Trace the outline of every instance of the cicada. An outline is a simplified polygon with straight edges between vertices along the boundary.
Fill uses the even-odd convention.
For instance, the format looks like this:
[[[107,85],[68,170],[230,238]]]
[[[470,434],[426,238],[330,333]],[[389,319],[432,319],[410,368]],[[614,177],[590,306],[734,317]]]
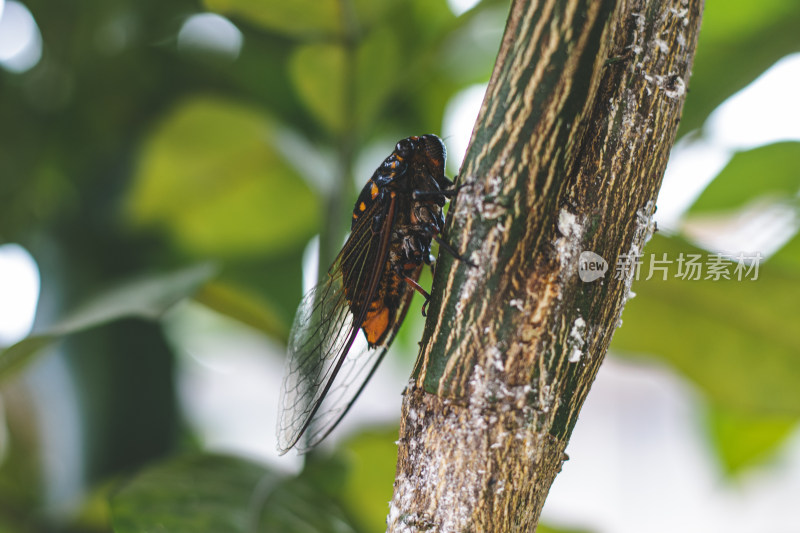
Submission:
[[[332,431],[349,410],[375,371],[395,337],[406,314],[415,290],[429,297],[418,281],[423,265],[432,264],[431,245],[434,239],[457,256],[454,250],[439,239],[444,223],[443,206],[458,190],[445,175],[446,148],[435,134],[405,138],[397,143],[394,150],[381,164],[360,192],[353,211],[350,235],[321,283],[305,295],[297,311],[289,337],[287,366],[282,387],[278,432],[279,450],[282,454],[294,447],[306,451],[320,442]]]

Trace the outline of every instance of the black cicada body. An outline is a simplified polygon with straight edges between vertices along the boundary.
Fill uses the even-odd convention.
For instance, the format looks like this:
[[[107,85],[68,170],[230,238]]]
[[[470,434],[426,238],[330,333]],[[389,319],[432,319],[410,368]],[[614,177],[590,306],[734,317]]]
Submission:
[[[405,316],[415,290],[428,295],[417,283],[423,264],[431,264],[430,252],[432,239],[437,239],[444,223],[442,210],[447,198],[456,193],[452,183],[444,174],[446,153],[443,142],[434,134],[408,138],[398,142],[392,154],[384,160],[360,193],[353,212],[350,236],[328,272],[327,278],[305,296],[298,310],[290,333],[287,366],[282,389],[278,431],[279,449],[282,454],[296,446],[303,451],[313,447],[328,435],[348,411],[374,372],[394,338]]]

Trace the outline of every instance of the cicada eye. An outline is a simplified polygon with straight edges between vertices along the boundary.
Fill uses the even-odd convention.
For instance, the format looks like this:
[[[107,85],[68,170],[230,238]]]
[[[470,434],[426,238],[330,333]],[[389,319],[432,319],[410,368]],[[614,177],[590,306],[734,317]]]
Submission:
[[[414,146],[411,138],[407,138],[398,142],[394,150],[402,157],[408,157],[413,150]]]

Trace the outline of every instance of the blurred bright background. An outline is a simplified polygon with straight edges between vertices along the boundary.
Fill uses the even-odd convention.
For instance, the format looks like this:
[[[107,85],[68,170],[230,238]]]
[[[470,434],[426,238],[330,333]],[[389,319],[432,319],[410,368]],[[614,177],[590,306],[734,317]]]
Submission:
[[[401,394],[413,364],[423,323],[417,300],[394,346],[361,399],[317,454],[276,456],[274,432],[286,337],[298,300],[342,244],[356,192],[400,138],[432,131],[446,139],[450,176],[459,169],[492,67],[509,5],[505,2],[357,1],[344,19],[333,1],[112,1],[70,4],[0,0],[0,349],[0,489],[0,531],[111,531],[141,531],[152,523],[176,520],[169,531],[239,531],[233,526],[181,527],[179,517],[191,507],[181,499],[188,487],[210,497],[219,517],[238,509],[234,485],[247,499],[263,490],[284,494],[263,508],[281,507],[273,531],[368,531],[381,529],[391,495]],[[796,428],[800,410],[800,210],[800,107],[795,96],[800,82],[800,4],[790,1],[708,1],[678,142],[673,150],[655,215],[661,231],[645,252],[762,254],[758,281],[640,281],[573,434],[566,463],[545,505],[543,522],[555,531],[605,532],[800,532],[800,433]],[[337,529],[324,520],[308,524],[307,511],[336,518]],[[343,35],[358,36],[354,51],[342,46]]]

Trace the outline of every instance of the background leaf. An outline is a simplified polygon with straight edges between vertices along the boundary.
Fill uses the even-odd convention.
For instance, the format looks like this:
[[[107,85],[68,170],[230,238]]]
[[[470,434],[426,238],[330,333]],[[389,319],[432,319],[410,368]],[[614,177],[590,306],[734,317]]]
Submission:
[[[756,4],[743,0],[713,0],[705,3],[702,24],[689,87],[689,96],[684,105],[679,135],[701,127],[710,113],[728,97],[744,87],[780,58],[790,53],[800,50],[800,42],[791,28],[796,28],[800,23],[800,4],[791,0],[778,0]]]
[[[310,44],[298,48],[292,56],[289,67],[289,73],[297,91],[307,108],[323,127],[333,134],[339,134],[343,132],[347,118],[345,97],[346,61],[345,51],[342,46],[335,44]]]
[[[800,175],[796,169],[800,169],[800,142],[786,142],[768,145],[751,150],[736,153],[728,164],[703,192],[690,208],[689,215],[717,211],[728,211],[741,208],[759,198],[767,197],[772,200],[795,201],[800,190]]]
[[[279,477],[260,465],[237,458],[211,455],[201,455],[178,458],[146,470],[124,485],[111,500],[112,518],[115,533],[165,532],[174,533],[209,531],[224,533],[239,533],[252,532],[259,519],[260,506],[268,493],[278,483]]]
[[[611,348],[632,357],[664,359],[697,385],[715,403],[726,408],[758,413],[800,414],[800,358],[800,331],[797,327],[797,296],[800,292],[800,279],[796,273],[789,274],[770,267],[768,263],[760,266],[757,280],[745,279],[688,281],[671,277],[664,282],[659,275],[650,280],[641,279],[632,285],[637,296],[626,305],[623,326],[615,335]],[[707,253],[678,240],[655,236],[646,249],[646,256],[666,257],[675,262],[681,254],[700,254],[705,258]],[[673,263],[672,276],[677,272],[677,263]]]
[[[399,80],[402,76],[402,70],[398,66],[401,62],[401,57],[394,29],[391,25],[386,25],[370,32],[360,45],[356,53],[356,71],[357,81],[356,92],[358,96],[355,106],[356,119],[361,128],[368,130],[380,115],[383,106],[388,98],[396,89]]]
[[[768,260],[771,267],[782,269],[791,272],[796,272],[800,271],[800,234],[795,234],[795,236],[791,239],[782,247]]]
[[[297,0],[290,2],[285,2],[277,0],[203,0],[203,4],[207,9],[231,16],[243,17],[270,30],[295,36],[317,36],[337,34],[341,32],[341,13],[340,4],[333,0]]]
[[[233,256],[284,250],[302,238],[309,238],[317,223],[318,204],[315,196],[296,171],[274,146],[277,133],[268,119],[256,109],[211,98],[196,98],[183,104],[167,117],[145,146],[141,165],[131,192],[129,210],[134,224],[157,224],[168,232],[176,244],[195,256]]]
[[[271,337],[285,341],[288,337],[289,327],[286,321],[282,319],[278,311],[274,309],[267,304],[227,284],[210,282],[205,284],[193,297],[196,301],[217,312],[251,326],[265,333]]]
[[[766,415],[762,413],[748,413],[740,411],[712,407],[709,414],[709,425],[712,441],[725,472],[730,475],[739,474],[749,467],[756,465],[771,457],[778,448],[790,437],[800,421],[800,417],[793,415]]]
[[[97,295],[45,330],[39,331],[0,351],[0,377],[5,377],[9,372],[17,369],[33,355],[57,339],[93,328],[124,318],[136,317],[154,320],[158,318],[177,302],[192,295],[201,285],[215,274],[216,269],[213,265],[205,264],[160,276],[154,276],[140,280],[121,284]]]
[[[389,503],[392,497],[397,450],[398,427],[384,430],[366,430],[344,443],[340,452],[347,462],[348,474],[341,491],[343,504],[358,521],[364,531],[379,531],[386,528],[386,517],[389,511]]]
[[[581,529],[566,528],[558,527],[547,524],[538,524],[536,531],[539,533],[590,533],[589,530]]]
[[[279,531],[289,533],[303,533],[311,531],[321,533],[357,533],[365,530],[358,529],[353,522],[351,517],[341,505],[339,492],[345,471],[342,464],[335,459],[307,458],[305,469],[299,476],[287,479],[271,493],[264,503],[260,524],[260,531]]]

